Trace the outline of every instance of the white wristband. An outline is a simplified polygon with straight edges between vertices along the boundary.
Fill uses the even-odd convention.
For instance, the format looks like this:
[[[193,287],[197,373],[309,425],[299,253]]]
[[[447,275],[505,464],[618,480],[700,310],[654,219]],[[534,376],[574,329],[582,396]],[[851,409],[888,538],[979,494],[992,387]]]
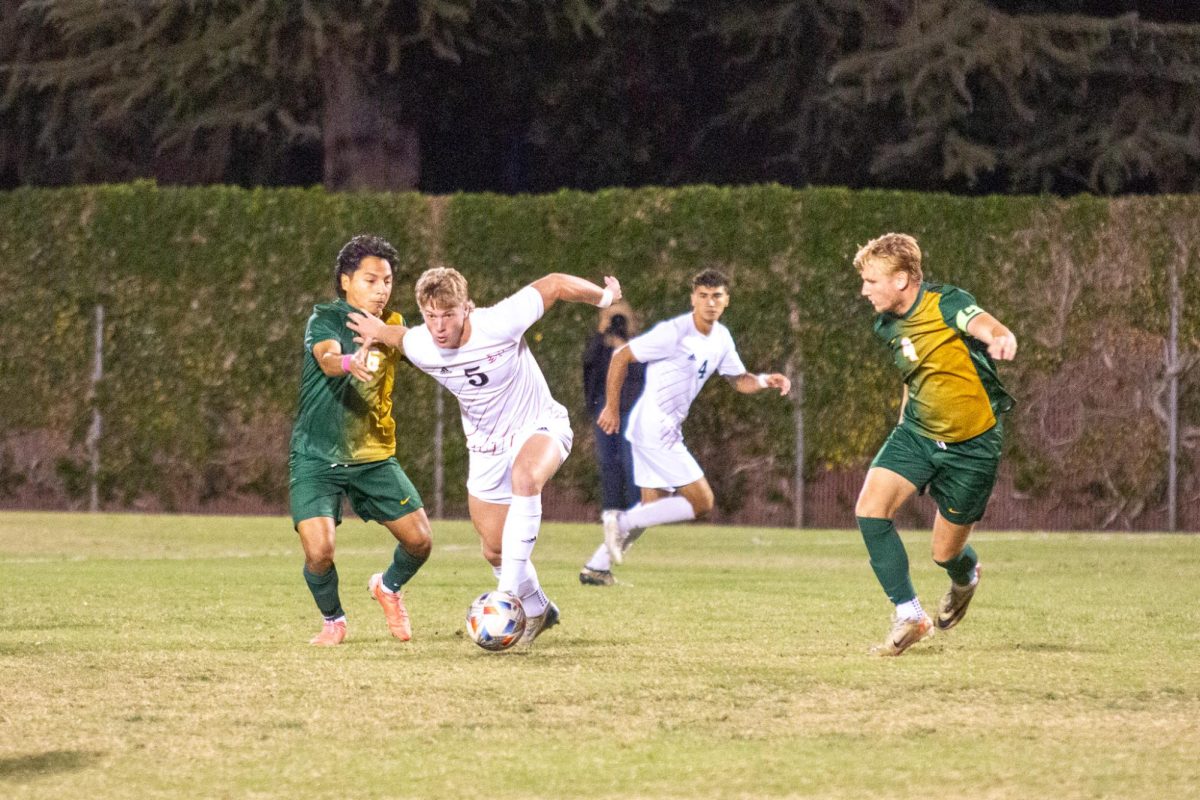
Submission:
[[[767,374],[757,374],[755,377],[757,381],[760,388],[765,389],[769,386],[768,382],[768,378]]]
[[[614,297],[613,291],[609,288],[605,288],[602,293],[601,297],[596,304],[598,308],[607,308],[613,303]]]

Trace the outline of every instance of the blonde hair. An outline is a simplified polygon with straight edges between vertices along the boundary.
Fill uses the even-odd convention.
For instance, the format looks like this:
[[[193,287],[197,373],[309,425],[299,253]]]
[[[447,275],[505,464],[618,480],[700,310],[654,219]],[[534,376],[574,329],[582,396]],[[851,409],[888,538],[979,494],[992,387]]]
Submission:
[[[922,262],[922,255],[917,241],[910,235],[898,233],[887,233],[869,241],[859,249],[853,261],[855,267],[861,274],[867,262],[877,260],[887,263],[891,268],[891,273],[904,272],[915,282],[923,281]]]
[[[415,286],[416,301],[419,307],[433,306],[446,308],[469,303],[467,282],[464,276],[455,269],[446,267],[435,267],[426,270],[418,279]]]

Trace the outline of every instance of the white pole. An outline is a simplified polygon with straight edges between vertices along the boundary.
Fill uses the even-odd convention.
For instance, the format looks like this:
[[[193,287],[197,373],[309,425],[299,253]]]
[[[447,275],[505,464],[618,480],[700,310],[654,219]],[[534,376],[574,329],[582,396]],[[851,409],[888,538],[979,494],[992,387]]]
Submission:
[[[89,386],[88,397],[92,412],[92,418],[86,440],[86,449],[89,456],[89,512],[99,512],[99,495],[98,484],[100,468],[100,443],[102,431],[102,419],[98,401],[98,388],[103,375],[104,306],[98,303],[94,310],[94,329],[93,368]]]
[[[793,510],[794,514],[793,525],[798,529],[804,527],[805,509],[805,490],[806,486],[804,474],[805,456],[805,439],[804,416],[805,387],[803,370],[796,370],[790,362],[788,366],[789,378],[792,382],[795,459],[793,481],[793,493],[794,497]]]
[[[1178,428],[1179,405],[1178,398],[1180,365],[1178,347],[1178,323],[1180,311],[1181,297],[1179,282],[1178,265],[1175,259],[1171,259],[1168,268],[1169,291],[1170,295],[1169,320],[1169,329],[1167,345],[1168,402],[1167,416],[1168,432],[1168,489],[1168,530],[1174,533],[1177,529]]]

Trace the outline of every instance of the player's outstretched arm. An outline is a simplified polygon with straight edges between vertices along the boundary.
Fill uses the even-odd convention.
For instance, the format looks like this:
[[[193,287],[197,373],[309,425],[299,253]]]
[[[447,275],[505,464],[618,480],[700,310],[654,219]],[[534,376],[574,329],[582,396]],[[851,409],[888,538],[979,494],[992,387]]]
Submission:
[[[333,340],[324,340],[313,345],[313,353],[318,365],[324,374],[330,377],[341,377],[348,374],[361,381],[369,381],[373,375],[367,365],[365,358],[361,357],[369,347],[369,342],[353,355],[342,354],[340,342]]]
[[[347,327],[359,334],[365,342],[377,341],[403,352],[403,340],[408,330],[408,326],[400,325],[388,325],[380,318],[366,312],[352,311],[348,316]]]
[[[597,419],[597,425],[607,434],[615,434],[620,428],[620,399],[623,386],[627,376],[629,365],[636,360],[627,343],[615,350],[610,360],[606,380],[606,403]]]
[[[780,395],[787,395],[790,390],[790,380],[784,375],[780,373],[763,373],[757,374],[745,373],[730,379],[735,389],[741,393],[750,394],[769,389],[777,389]]]
[[[609,276],[604,277],[604,288],[582,278],[562,273],[551,273],[535,281],[531,284],[542,296],[544,310],[548,310],[556,301],[586,303],[603,308],[622,298],[620,284],[616,278]]]
[[[988,353],[992,358],[1000,360],[1014,360],[1017,350],[1017,341],[1015,335],[997,319],[987,312],[982,312],[970,320],[966,327],[966,332],[973,337],[981,341],[988,346]]]

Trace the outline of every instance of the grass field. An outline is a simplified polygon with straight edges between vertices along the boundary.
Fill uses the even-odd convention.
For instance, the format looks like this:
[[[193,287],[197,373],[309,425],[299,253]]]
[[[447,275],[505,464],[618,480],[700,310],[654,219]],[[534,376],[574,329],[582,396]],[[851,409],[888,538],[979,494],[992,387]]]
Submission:
[[[339,531],[338,566],[351,629],[347,644],[327,651],[306,646],[320,623],[300,575],[300,549],[286,519],[0,513],[0,797],[503,798],[733,797],[1146,798],[1200,796],[1200,536],[979,533],[985,580],[963,625],[894,659],[874,659],[865,650],[886,633],[889,611],[856,532],[698,527],[657,528],[638,544],[613,588],[580,587],[575,574],[598,538],[598,526],[547,524],[535,552],[539,573],[564,617],[529,653],[487,654],[462,635],[461,618],[473,596],[494,584],[467,523],[435,523],[435,555],[408,590],[416,637],[406,645],[391,640],[364,584],[387,563],[391,539],[381,527],[348,521]],[[927,534],[907,534],[916,583],[927,606],[935,604],[947,580],[928,559]]]

